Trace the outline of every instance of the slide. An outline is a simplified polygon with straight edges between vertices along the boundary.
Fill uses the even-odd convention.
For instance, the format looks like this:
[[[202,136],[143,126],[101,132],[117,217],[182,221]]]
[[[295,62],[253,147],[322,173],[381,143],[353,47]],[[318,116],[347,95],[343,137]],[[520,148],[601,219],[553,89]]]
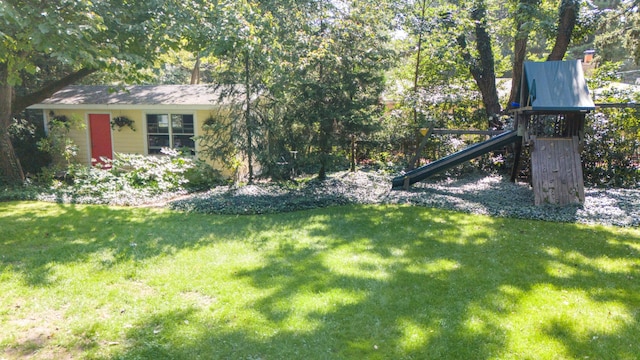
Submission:
[[[403,175],[394,178],[392,184],[392,189],[400,189],[420,181],[432,175],[450,168],[477,157],[490,151],[496,150],[501,148],[520,139],[516,131],[508,131],[491,138],[483,142],[472,145],[455,153],[408,172]]]

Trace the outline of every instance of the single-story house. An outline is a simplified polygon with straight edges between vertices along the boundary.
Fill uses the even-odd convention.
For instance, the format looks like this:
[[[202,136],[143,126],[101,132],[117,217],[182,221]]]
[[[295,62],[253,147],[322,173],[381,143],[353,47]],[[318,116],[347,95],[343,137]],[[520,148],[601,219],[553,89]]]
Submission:
[[[28,108],[43,110],[45,129],[53,117],[73,117],[84,122],[85,126],[71,129],[68,135],[78,147],[78,161],[88,165],[94,163],[102,157],[112,159],[114,153],[124,153],[148,155],[159,154],[163,147],[176,148],[190,148],[193,154],[197,155],[200,149],[194,137],[200,135],[204,122],[223,107],[238,103],[238,96],[221,96],[230,92],[230,88],[210,85],[150,85],[117,87],[109,86],[69,86],[57,92],[47,99]],[[218,169],[230,176],[230,170]]]

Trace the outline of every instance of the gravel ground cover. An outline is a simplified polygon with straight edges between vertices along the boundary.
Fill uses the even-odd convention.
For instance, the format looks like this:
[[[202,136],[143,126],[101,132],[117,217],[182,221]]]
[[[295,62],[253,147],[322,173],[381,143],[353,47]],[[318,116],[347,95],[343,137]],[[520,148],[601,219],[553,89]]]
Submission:
[[[360,171],[353,173],[345,172],[335,173],[323,182],[312,180],[295,185],[260,183],[252,185],[219,187],[203,193],[196,194],[168,203],[169,207],[177,210],[221,214],[256,214],[292,211],[346,204],[403,204],[448,209],[493,216],[521,218],[551,221],[624,226],[640,226],[640,190],[616,189],[585,189],[585,203],[581,205],[565,206],[534,206],[533,190],[527,184],[510,182],[505,178],[497,175],[473,174],[458,178],[443,178],[416,184],[408,191],[390,189],[392,176],[372,171]]]

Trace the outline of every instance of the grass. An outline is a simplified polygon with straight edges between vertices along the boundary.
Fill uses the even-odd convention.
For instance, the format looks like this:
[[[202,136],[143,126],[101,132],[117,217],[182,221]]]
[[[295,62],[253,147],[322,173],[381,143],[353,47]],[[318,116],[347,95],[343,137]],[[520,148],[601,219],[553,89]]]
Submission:
[[[634,229],[501,219],[416,207],[394,206],[350,206],[262,216],[220,216],[188,214],[163,210],[23,202],[0,203],[0,358],[178,359],[217,358],[252,359],[525,359],[640,359],[640,230]]]

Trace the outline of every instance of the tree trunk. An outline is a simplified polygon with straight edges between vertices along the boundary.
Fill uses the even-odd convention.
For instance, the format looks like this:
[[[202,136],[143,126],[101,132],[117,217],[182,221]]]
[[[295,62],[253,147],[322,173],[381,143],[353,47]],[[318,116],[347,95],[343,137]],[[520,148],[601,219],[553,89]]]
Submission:
[[[558,24],[558,29],[555,43],[553,48],[546,61],[562,60],[565,55],[571,39],[572,33],[577,21],[578,14],[580,3],[578,0],[562,0],[560,6]]]
[[[192,71],[190,84],[199,84],[200,82],[200,66],[201,62],[199,54],[196,54],[196,61],[194,67]]]
[[[318,113],[319,118],[319,137],[318,141],[320,153],[319,155],[320,167],[318,174],[318,180],[325,180],[327,177],[327,167],[331,148],[330,143],[330,138],[332,127],[332,123],[325,113],[327,108],[325,101],[326,100],[325,93],[324,65],[320,61],[318,71],[318,83],[322,84],[320,89],[321,93],[319,98],[322,105],[318,108],[324,110]],[[324,38],[325,34],[325,23],[324,14],[320,21],[320,33]]]
[[[526,57],[526,54],[528,39],[531,29],[527,24],[533,20],[533,12],[536,7],[539,6],[539,0],[522,0],[519,1],[517,10],[514,16],[516,20],[516,33],[514,45],[514,60],[512,72],[512,83],[510,95],[507,108],[512,108],[512,103],[519,101],[518,95],[519,93],[521,80],[523,75],[523,63]]]
[[[509,99],[507,104],[507,108],[509,109],[513,108],[512,104],[519,101],[518,96],[520,89],[520,84],[522,79],[523,73],[523,66],[524,60],[526,56],[527,42],[528,38],[525,36],[516,39],[514,45],[514,60],[512,72],[512,81],[510,94]]]
[[[253,125],[251,109],[251,99],[250,64],[250,58],[248,52],[245,52],[244,57],[245,55],[245,118],[247,142],[246,150],[248,165],[248,182],[249,184],[253,183],[254,176],[253,161]]]
[[[11,185],[18,184],[24,182],[24,175],[19,161],[12,145],[9,133],[9,128],[12,122],[12,102],[13,88],[8,81],[8,70],[6,64],[0,64],[0,183],[4,182]]]
[[[318,114],[322,117],[320,120],[319,136],[318,143],[320,152],[319,156],[320,164],[320,169],[318,175],[318,179],[323,180],[327,179],[327,168],[328,168],[331,151],[331,137],[333,132],[334,124],[334,120],[329,118],[328,118],[326,114]]]
[[[478,51],[478,58],[473,58],[467,48],[466,37],[462,34],[458,39],[458,43],[462,50],[463,59],[467,62],[470,71],[481,93],[485,109],[488,119],[488,125],[489,129],[501,129],[502,126],[497,115],[501,110],[496,86],[495,65],[494,57],[491,45],[491,39],[487,30],[486,11],[486,7],[484,1],[480,0],[475,2],[471,11],[471,18],[475,23],[476,50]]]
[[[423,37],[423,22],[425,21],[426,7],[426,0],[423,0],[422,3],[420,31],[419,30],[417,48],[416,61],[414,73],[414,86],[413,90],[414,94],[413,116],[414,120],[414,124],[417,125],[418,123],[417,97],[418,89],[419,77],[419,73],[421,58],[422,47]]]
[[[350,138],[351,142],[350,151],[350,172],[355,172],[356,168],[356,136],[351,134]]]

